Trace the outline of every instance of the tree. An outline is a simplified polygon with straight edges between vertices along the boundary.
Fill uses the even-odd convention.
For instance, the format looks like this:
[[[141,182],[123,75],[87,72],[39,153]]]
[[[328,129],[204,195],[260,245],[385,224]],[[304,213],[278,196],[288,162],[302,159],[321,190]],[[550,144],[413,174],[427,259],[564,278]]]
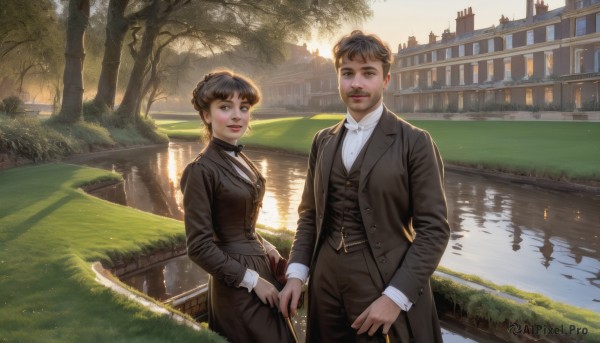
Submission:
[[[142,87],[144,83],[144,79],[147,73],[148,62],[152,57],[154,51],[155,41],[159,35],[162,28],[169,19],[172,14],[191,2],[191,0],[151,0],[149,7],[150,13],[145,22],[143,35],[139,49],[135,50],[135,45],[138,39],[137,35],[139,28],[134,29],[133,34],[133,42],[129,45],[131,53],[134,59],[134,64],[123,99],[117,111],[121,125],[134,124],[139,115],[143,93]]]
[[[121,60],[121,54],[124,40],[127,32],[136,21],[146,16],[148,8],[144,7],[128,15],[124,14],[131,0],[109,0],[106,28],[106,37],[104,47],[104,54],[102,63],[102,67],[98,84],[98,88],[94,103],[99,107],[113,108],[116,94],[118,77]]]
[[[0,9],[0,63],[6,57],[24,44],[41,41],[47,36],[45,31],[50,23],[55,19],[54,6],[51,0],[28,1],[12,0],[3,0]]]
[[[214,52],[224,51],[240,46],[256,54],[264,61],[273,62],[282,59],[283,44],[288,41],[296,41],[301,37],[307,35],[312,29],[317,28],[325,32],[332,32],[339,27],[342,20],[359,21],[371,13],[367,0],[331,0],[321,3],[314,1],[283,0],[275,2],[260,0],[235,1],[231,0],[148,0],[151,10],[142,27],[135,27],[132,34],[133,40],[129,46],[135,61],[123,99],[116,113],[124,125],[135,122],[139,115],[145,81],[149,70],[149,63],[156,52],[156,46],[162,40],[172,41],[185,40],[200,47],[205,51]]]
[[[0,90],[0,96],[7,94],[18,94],[22,97],[27,93],[24,88],[25,77],[37,76],[52,72],[49,68],[57,65],[57,61],[62,60],[60,53],[61,44],[58,39],[59,33],[59,24],[55,4],[49,0],[30,1],[24,2],[16,0],[4,0],[0,9],[0,75],[3,75]]]
[[[85,31],[89,23],[90,13],[90,0],[69,0],[66,47],[65,50],[65,61],[63,99],[61,110],[59,114],[59,120],[65,122],[71,123],[80,120],[82,115],[83,99],[83,64],[85,56],[84,43],[84,39]]]

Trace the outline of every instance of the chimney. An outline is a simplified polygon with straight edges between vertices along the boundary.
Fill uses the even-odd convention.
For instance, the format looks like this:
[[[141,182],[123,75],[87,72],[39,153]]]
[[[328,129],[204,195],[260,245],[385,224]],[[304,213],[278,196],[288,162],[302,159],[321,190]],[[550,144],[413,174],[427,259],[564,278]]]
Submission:
[[[456,35],[460,35],[465,33],[474,32],[474,15],[470,6],[469,8],[462,11],[457,12],[456,25]]]
[[[505,17],[503,14],[499,20],[500,25],[502,25],[508,23],[510,21],[508,17]]]
[[[437,36],[431,31],[430,30],[429,39],[429,44],[435,43],[436,41]]]
[[[410,48],[416,46],[418,44],[415,36],[409,36],[408,38],[407,47]]]
[[[526,0],[526,21],[529,23],[531,23],[533,19],[533,9],[534,7],[533,0]]]
[[[575,0],[565,0],[565,10],[570,10],[575,8]]]
[[[455,37],[455,34],[450,32],[450,30],[449,29],[445,29],[442,34],[442,41],[446,41],[451,39]]]
[[[548,5],[544,3],[544,0],[537,0],[535,7],[536,9],[535,16],[540,15],[548,12]]]

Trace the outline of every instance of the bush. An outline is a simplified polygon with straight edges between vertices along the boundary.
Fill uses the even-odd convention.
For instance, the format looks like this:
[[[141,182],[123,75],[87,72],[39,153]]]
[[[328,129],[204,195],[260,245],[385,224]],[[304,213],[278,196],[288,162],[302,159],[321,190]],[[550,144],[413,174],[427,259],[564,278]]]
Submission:
[[[116,145],[115,141],[112,139],[108,130],[102,126],[96,123],[81,121],[71,124],[62,124],[52,119],[48,119],[45,124],[65,136],[75,141],[78,147],[76,152],[92,151],[94,146],[108,147],[112,147]]]
[[[102,123],[103,119],[105,115],[110,114],[111,110],[104,104],[100,105],[91,100],[92,101],[87,101],[83,103],[83,117],[85,121],[92,122],[98,122]]]
[[[0,151],[4,151],[16,156],[21,156],[34,161],[46,161],[62,157],[71,154],[76,150],[74,141],[62,135],[58,132],[45,126],[36,118],[30,118],[26,117],[11,119],[0,117]]]
[[[10,96],[2,100],[2,104],[0,110],[0,111],[4,112],[10,116],[15,117],[22,108],[24,104],[22,100],[19,97],[15,96]]]
[[[150,140],[151,142],[161,144],[165,144],[169,142],[168,135],[158,132],[157,128],[153,120],[150,119],[138,118],[136,122],[136,126],[141,135]]]

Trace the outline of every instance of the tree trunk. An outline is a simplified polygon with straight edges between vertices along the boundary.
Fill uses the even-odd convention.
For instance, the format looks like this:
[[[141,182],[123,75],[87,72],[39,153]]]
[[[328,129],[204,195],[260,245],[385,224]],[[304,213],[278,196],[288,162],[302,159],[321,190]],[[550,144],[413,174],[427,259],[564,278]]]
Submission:
[[[69,0],[69,14],[67,26],[67,35],[65,53],[65,68],[63,78],[64,85],[63,94],[63,101],[59,119],[64,122],[76,122],[82,117],[83,94],[84,90],[83,85],[83,64],[85,56],[84,45],[84,37],[85,31],[89,23],[90,11],[90,0]]]
[[[124,14],[130,0],[110,0],[108,7],[108,14],[106,28],[106,34],[105,47],[101,71],[98,86],[98,90],[94,102],[98,107],[104,107],[113,108],[116,94],[121,52],[124,39],[129,27],[129,22]]]
[[[139,115],[142,92],[142,87],[144,83],[148,62],[153,51],[155,39],[158,35],[160,30],[159,9],[160,0],[152,0],[152,15],[146,20],[145,25],[144,34],[140,48],[134,57],[134,64],[123,99],[116,113],[118,114],[119,120],[122,125],[133,124]]]

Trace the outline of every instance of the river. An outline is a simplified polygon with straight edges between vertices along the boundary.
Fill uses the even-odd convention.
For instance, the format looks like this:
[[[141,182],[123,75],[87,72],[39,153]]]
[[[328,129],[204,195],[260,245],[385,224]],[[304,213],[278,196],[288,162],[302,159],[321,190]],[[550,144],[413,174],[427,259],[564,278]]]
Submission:
[[[555,191],[487,176],[446,172],[445,185],[451,234],[441,265],[457,272],[472,274],[501,285],[512,285],[522,290],[544,294],[553,300],[567,303],[600,312],[600,194]],[[179,180],[185,165],[195,157],[202,148],[202,144],[171,142],[168,147],[151,147],[86,155],[75,158],[71,162],[116,171],[122,174],[125,180],[121,189],[106,192],[101,196],[126,205],[157,214],[182,219],[182,196],[179,190]],[[267,179],[267,187],[259,222],[268,226],[294,230],[298,216],[296,210],[301,197],[306,169],[306,157],[276,152],[247,149],[246,153]]]

